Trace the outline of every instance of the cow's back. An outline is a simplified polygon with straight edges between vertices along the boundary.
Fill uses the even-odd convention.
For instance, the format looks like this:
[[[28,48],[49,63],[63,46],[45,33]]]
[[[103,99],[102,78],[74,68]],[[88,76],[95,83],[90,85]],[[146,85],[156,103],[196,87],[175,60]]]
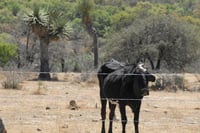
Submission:
[[[107,75],[111,73],[124,67],[124,64],[114,59],[112,59],[110,60],[105,63],[99,68],[97,76],[99,81],[100,92],[100,96],[103,97],[104,97],[103,90],[102,90],[105,78],[107,77]]]
[[[110,98],[123,98],[123,97],[128,95],[133,92],[130,92],[133,84],[133,78],[134,78],[132,74],[131,73],[131,69],[135,66],[124,66],[124,67],[111,73],[105,78],[103,86],[103,92],[105,97]],[[124,92],[128,92],[128,94],[123,94]]]

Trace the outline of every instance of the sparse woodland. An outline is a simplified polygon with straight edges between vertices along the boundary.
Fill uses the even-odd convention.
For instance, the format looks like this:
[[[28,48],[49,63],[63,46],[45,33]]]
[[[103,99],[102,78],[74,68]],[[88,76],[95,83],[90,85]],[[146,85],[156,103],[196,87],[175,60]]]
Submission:
[[[30,0],[26,1],[20,0],[4,0],[0,2],[0,65],[2,70],[19,69],[29,71],[52,72],[67,72],[71,71],[75,72],[94,71],[100,65],[107,60],[113,58],[126,63],[134,63],[139,60],[143,60],[151,70],[171,72],[200,72],[200,55],[200,1],[198,0],[117,0],[45,0],[41,1],[35,0]],[[40,74],[38,78],[50,78],[49,75]]]

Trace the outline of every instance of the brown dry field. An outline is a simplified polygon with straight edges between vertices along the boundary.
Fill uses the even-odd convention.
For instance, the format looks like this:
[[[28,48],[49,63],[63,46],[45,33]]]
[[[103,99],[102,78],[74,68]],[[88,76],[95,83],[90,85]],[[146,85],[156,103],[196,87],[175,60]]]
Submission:
[[[24,80],[20,85],[20,89],[18,90],[0,88],[0,117],[2,118],[8,133],[100,133],[101,126],[100,113],[100,106],[98,82],[94,74],[86,83],[81,80],[80,74],[70,73],[66,73],[64,74],[57,74],[59,81],[42,81]],[[144,98],[141,108],[139,129],[141,133],[200,133],[200,92],[187,92],[179,91],[175,92],[159,91],[150,91],[150,95],[145,97]],[[128,121],[127,128],[127,133],[134,133],[133,122],[133,115],[127,106],[127,113]],[[113,125],[113,133],[121,133],[121,125],[120,121],[115,121]],[[188,80],[186,84],[193,86],[198,82],[199,84],[199,80],[195,79],[195,76],[186,76]],[[71,110],[69,107],[70,100],[75,100],[79,108],[76,110]],[[116,110],[117,117],[120,118],[118,107]],[[108,120],[106,126],[108,128]],[[107,119],[108,117],[108,111],[107,112]]]

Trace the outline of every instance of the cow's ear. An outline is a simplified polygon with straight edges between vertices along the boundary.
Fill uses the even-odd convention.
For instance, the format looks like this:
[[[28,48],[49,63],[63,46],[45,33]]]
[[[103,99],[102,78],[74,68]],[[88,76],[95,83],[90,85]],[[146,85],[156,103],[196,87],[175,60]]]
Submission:
[[[155,82],[156,79],[154,75],[148,75],[148,81]]]

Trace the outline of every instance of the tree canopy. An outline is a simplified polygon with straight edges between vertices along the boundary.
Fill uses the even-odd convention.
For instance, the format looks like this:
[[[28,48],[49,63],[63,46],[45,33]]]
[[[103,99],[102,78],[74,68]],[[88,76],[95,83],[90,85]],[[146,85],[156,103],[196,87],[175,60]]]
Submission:
[[[151,17],[135,21],[132,25],[127,28],[123,29],[119,32],[113,35],[111,39],[108,41],[109,45],[106,45],[106,49],[112,48],[112,52],[108,51],[106,56],[115,57],[121,60],[127,61],[128,63],[143,59],[144,60],[148,60],[150,64],[152,69],[160,69],[162,61],[162,68],[165,64],[164,68],[173,69],[178,71],[182,71],[185,65],[189,64],[198,57],[198,51],[199,43],[198,35],[196,35],[196,28],[186,23],[169,16],[157,16],[155,17]]]

